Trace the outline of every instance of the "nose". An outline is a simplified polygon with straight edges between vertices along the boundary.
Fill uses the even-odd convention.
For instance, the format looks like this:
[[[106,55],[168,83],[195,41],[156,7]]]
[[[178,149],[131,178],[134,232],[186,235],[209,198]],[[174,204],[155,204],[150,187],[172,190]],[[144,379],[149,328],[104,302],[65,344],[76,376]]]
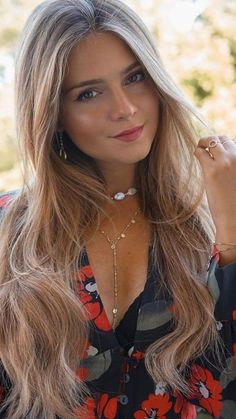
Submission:
[[[125,119],[131,118],[132,117],[136,114],[137,110],[137,106],[135,104],[128,95],[123,89],[116,89],[118,90],[112,92],[111,104],[110,109],[110,115],[112,120]]]

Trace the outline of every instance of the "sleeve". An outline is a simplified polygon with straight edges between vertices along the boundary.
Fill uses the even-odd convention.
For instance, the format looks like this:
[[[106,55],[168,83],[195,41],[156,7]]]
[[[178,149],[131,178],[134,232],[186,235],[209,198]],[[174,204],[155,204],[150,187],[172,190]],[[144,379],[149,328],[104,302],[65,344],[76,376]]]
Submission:
[[[217,363],[216,359],[210,351],[202,357],[197,359],[191,364],[190,379],[191,398],[190,403],[197,405],[199,414],[200,415],[196,417],[230,419],[236,418],[236,262],[230,264],[223,267],[219,267],[219,259],[216,253],[211,259],[208,270],[208,278],[207,285],[215,301],[215,317],[217,330],[220,335],[222,343],[222,349],[220,355],[222,359],[222,364]]]

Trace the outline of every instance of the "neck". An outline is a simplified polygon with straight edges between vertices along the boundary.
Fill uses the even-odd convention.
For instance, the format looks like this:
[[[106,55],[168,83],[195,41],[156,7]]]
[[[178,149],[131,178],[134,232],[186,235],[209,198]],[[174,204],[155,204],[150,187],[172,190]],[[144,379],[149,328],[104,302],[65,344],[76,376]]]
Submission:
[[[135,165],[123,165],[113,163],[115,164],[100,164],[99,167],[102,172],[104,177],[106,181],[108,194],[112,196],[119,192],[127,192],[129,188],[134,187],[138,187],[135,184]]]

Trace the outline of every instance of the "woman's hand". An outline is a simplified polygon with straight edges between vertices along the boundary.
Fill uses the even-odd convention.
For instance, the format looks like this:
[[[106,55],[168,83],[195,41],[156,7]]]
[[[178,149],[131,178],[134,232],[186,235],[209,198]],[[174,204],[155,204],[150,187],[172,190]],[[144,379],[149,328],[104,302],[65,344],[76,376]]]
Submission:
[[[198,159],[202,168],[205,182],[205,186],[210,210],[216,229],[216,242],[232,242],[236,244],[236,141],[224,136],[212,136],[210,137],[201,138],[195,151],[195,155]]]

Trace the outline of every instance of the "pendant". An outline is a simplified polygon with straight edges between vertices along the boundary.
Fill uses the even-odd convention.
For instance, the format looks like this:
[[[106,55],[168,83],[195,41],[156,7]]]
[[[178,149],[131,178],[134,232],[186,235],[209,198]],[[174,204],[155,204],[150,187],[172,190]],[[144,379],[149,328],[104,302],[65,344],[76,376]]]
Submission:
[[[131,196],[136,194],[137,190],[136,188],[129,188],[127,194],[127,195],[131,195]]]
[[[116,193],[112,199],[114,199],[118,201],[119,201],[123,200],[127,195],[132,196],[136,194],[137,193],[137,189],[135,188],[129,188],[127,192],[127,193],[120,192]]]
[[[125,198],[125,194],[121,192],[119,192],[114,195],[114,199],[120,201],[118,200],[123,200]]]

